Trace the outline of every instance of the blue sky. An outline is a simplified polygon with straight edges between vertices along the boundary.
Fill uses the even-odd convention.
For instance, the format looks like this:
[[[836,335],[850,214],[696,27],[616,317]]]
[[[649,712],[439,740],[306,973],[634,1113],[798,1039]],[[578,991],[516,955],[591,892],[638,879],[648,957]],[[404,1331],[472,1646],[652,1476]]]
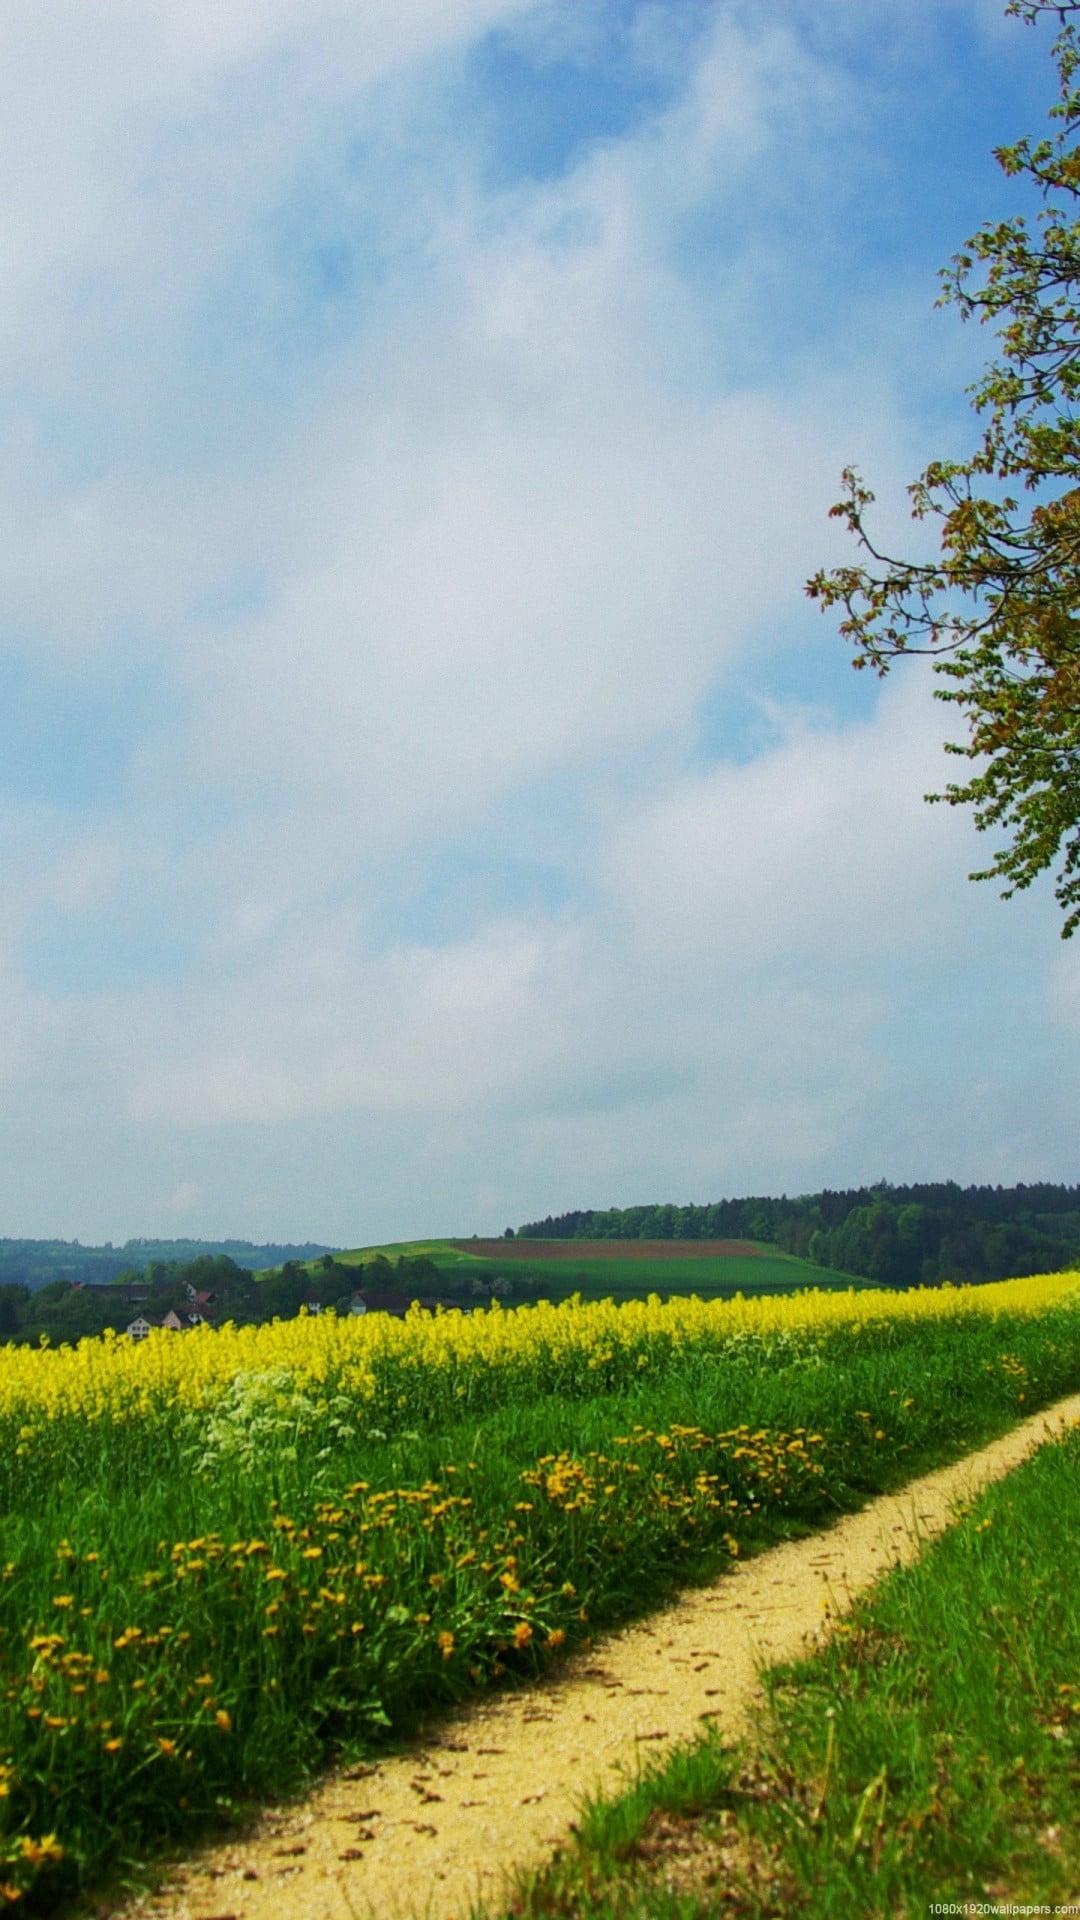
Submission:
[[[0,1232],[119,1239],[138,1232],[363,1240],[492,1229],[565,1207],[836,1186],[873,1178],[1075,1179],[1080,968],[1045,887],[1007,906],[965,877],[987,854],[964,815],[921,802],[943,779],[944,714],[918,664],[883,684],[853,674],[836,632],[802,598],[805,575],[844,550],[827,514],[843,463],[856,460],[879,493],[882,537],[908,543],[904,486],[930,457],[967,450],[973,429],[963,394],[990,342],[934,306],[937,270],[981,220],[1021,204],[990,158],[992,145],[1041,128],[1053,87],[1046,34],[1004,20],[996,0],[778,0],[770,7],[713,0],[184,0],[13,0],[0,27],[8,94],[1,140],[8,270],[0,297],[0,844]]]

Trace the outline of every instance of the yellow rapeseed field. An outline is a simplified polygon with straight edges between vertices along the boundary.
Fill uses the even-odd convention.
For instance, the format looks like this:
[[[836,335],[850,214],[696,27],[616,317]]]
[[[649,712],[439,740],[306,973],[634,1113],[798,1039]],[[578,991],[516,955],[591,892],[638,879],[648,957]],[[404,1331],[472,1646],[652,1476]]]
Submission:
[[[613,1366],[646,1368],[680,1348],[723,1349],[740,1340],[823,1335],[886,1322],[898,1323],[1044,1311],[1080,1288],[1080,1273],[1057,1273],[982,1285],[895,1292],[868,1290],[801,1292],[789,1295],[704,1301],[692,1297],[627,1303],[573,1301],[507,1310],[429,1314],[415,1308],[403,1321],[381,1314],[342,1319],[326,1314],[253,1327],[202,1328],[182,1336],[160,1331],[137,1343],[121,1336],[87,1339],[75,1347],[0,1349],[0,1419],[19,1418],[33,1438],[34,1423],[67,1416],[118,1421],[154,1416],[169,1408],[210,1408],[238,1377],[279,1375],[315,1398],[331,1393],[368,1406],[422,1404],[429,1389],[465,1400],[472,1386],[493,1376],[533,1392],[553,1389]]]

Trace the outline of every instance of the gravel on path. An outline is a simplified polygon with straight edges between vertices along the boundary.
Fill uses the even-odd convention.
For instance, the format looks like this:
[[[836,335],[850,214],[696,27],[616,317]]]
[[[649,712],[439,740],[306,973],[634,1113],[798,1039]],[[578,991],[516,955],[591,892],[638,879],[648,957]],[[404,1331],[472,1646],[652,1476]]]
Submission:
[[[745,1731],[761,1699],[760,1670],[810,1651],[852,1599],[950,1525],[955,1508],[1080,1418],[1079,1394],[1025,1421],[993,1444],[872,1503],[812,1538],[776,1547],[734,1567],[713,1585],[688,1591],[663,1610],[569,1659],[547,1681],[492,1697],[444,1720],[403,1754],[328,1775],[305,1800],[267,1809],[244,1837],[209,1846],[174,1869],[160,1890],[117,1909],[117,1920],[464,1920],[482,1896],[496,1910],[509,1872],[541,1865],[565,1837],[585,1794],[631,1784],[642,1761],[694,1736],[710,1721],[732,1739]]]

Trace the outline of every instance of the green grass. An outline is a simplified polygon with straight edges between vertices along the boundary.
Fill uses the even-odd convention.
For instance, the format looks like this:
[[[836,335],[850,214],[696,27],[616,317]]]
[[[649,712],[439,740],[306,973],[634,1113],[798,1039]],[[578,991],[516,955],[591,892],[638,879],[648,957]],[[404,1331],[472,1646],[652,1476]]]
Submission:
[[[798,1915],[810,1920],[914,1920],[936,1902],[1064,1903],[1080,1889],[1080,1835],[1075,1821],[1080,1770],[1080,1598],[1076,1545],[1080,1532],[1080,1429],[993,1487],[912,1567],[892,1574],[842,1622],[828,1648],[811,1661],[775,1669],[766,1677],[770,1716],[757,1739],[727,1750],[713,1737],[681,1750],[624,1796],[588,1808],[576,1844],[549,1872],[523,1885],[509,1912],[535,1920],[702,1920],[728,1914],[778,1920]]]
[[[573,1642],[649,1609],[679,1583],[713,1574],[728,1561],[732,1534],[744,1551],[802,1532],[992,1433],[1080,1382],[1080,1313],[1069,1305],[1041,1315],[871,1325],[808,1341],[736,1339],[727,1355],[678,1350],[645,1381],[580,1379],[577,1389],[511,1404],[477,1401],[456,1425],[419,1397],[399,1410],[393,1431],[350,1427],[331,1409],[311,1417],[285,1396],[257,1397],[241,1383],[219,1417],[57,1427],[0,1460],[0,1512],[6,1565],[0,1574],[0,1760],[10,1792],[0,1803],[9,1875],[21,1872],[20,1841],[56,1832],[66,1854],[35,1876],[39,1906],[230,1816],[237,1804],[294,1786],[333,1754],[406,1732],[422,1712],[544,1663],[544,1642]],[[782,1481],[772,1438],[740,1462],[725,1434],[744,1423],[773,1437],[801,1427],[824,1438]],[[538,1461],[563,1453],[558,1489],[536,1482]],[[717,1475],[715,1493],[700,1490],[704,1472]]]
[[[868,1287],[871,1283],[770,1250],[757,1256],[674,1257],[670,1259],[589,1259],[587,1255],[559,1261],[525,1260],[477,1262],[477,1270],[500,1272],[510,1279],[527,1277],[541,1281],[546,1296],[559,1301],[577,1292],[587,1299],[644,1299],[650,1294],[695,1294],[704,1299],[792,1292],[805,1287],[833,1288]]]
[[[643,1300],[655,1292],[662,1296],[695,1294],[704,1299],[791,1292],[804,1288],[867,1288],[872,1282],[822,1267],[763,1245],[756,1256],[678,1255],[649,1259],[590,1256],[590,1243],[584,1240],[571,1259],[543,1259],[544,1241],[536,1241],[537,1256],[523,1257],[519,1250],[503,1256],[480,1256],[448,1241],[429,1240],[352,1249],[335,1257],[342,1266],[363,1266],[382,1254],[388,1261],[425,1256],[453,1283],[500,1278],[529,1287],[530,1295],[559,1302],[578,1292],[585,1299]],[[313,1260],[307,1269],[317,1281],[319,1262]]]

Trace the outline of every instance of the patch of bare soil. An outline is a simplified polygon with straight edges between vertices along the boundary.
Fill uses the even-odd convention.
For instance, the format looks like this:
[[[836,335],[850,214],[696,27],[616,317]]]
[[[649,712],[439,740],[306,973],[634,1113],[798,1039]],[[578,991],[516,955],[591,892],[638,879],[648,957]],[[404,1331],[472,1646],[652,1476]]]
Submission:
[[[701,1897],[703,1893],[711,1894],[717,1914],[755,1909],[788,1915],[797,1911],[799,1890],[786,1867],[758,1838],[740,1831],[735,1812],[724,1810],[704,1818],[682,1818],[660,1813],[652,1815],[631,1853],[644,1864],[651,1882],[662,1885],[669,1893]],[[740,1776],[740,1791],[753,1790],[754,1781]]]
[[[689,1591],[663,1611],[568,1661],[544,1684],[491,1698],[440,1724],[405,1754],[329,1776],[305,1802],[266,1810],[247,1837],[206,1849],[173,1873],[166,1887],[121,1909],[123,1920],[407,1920],[463,1920],[479,1895],[498,1911],[511,1871],[543,1864],[565,1837],[583,1796],[632,1782],[641,1762],[714,1722],[726,1738],[745,1732],[761,1699],[759,1669],[797,1658],[822,1638],[834,1616],[894,1565],[914,1560],[923,1542],[947,1528],[957,1502],[969,1499],[1080,1415],[1080,1394],[1025,1422],[994,1444],[850,1515],[819,1536],[778,1547],[734,1568],[711,1587]]]
[[[453,1241],[448,1243],[459,1250],[485,1259],[571,1262],[655,1260],[695,1259],[721,1257],[760,1257],[760,1249],[745,1240],[599,1240],[497,1239]]]

